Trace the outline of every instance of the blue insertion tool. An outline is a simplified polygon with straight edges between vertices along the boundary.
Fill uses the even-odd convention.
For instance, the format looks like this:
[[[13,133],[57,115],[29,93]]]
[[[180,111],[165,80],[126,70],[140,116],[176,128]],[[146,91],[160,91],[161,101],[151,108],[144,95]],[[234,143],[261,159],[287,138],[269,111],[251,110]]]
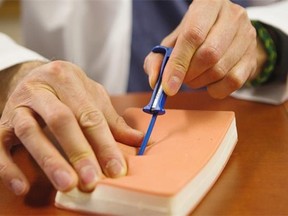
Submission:
[[[164,107],[166,100],[167,96],[163,90],[162,87],[162,77],[164,69],[172,51],[172,48],[170,48],[162,46],[155,46],[152,50],[152,52],[156,53],[160,53],[164,55],[157,82],[153,91],[149,104],[143,108],[143,111],[149,114],[152,114],[152,118],[149,125],[145,136],[139,150],[138,155],[143,155],[148,142],[154,126],[156,121],[157,116],[165,114],[165,110]]]

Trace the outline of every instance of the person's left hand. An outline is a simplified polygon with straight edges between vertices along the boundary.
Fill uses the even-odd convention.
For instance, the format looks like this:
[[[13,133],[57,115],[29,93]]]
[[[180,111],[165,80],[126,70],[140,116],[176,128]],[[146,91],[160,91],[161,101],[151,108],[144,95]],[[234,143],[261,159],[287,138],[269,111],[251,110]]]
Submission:
[[[49,62],[25,62],[2,71],[3,78],[11,81],[6,83],[4,90],[8,93],[0,96],[0,102],[6,100],[1,107],[4,107],[0,121],[0,180],[17,195],[25,195],[29,189],[29,182],[22,170],[14,161],[10,151],[14,145],[23,145],[35,160],[57,190],[66,192],[77,186],[84,192],[91,192],[96,186],[98,181],[104,177],[116,178],[127,174],[127,166],[125,158],[118,146],[117,142],[138,147],[143,138],[143,133],[128,126],[122,117],[118,115],[111,102],[108,94],[102,85],[90,79],[80,67],[70,62],[57,60]],[[57,141],[59,145],[55,146],[51,136]],[[10,72],[12,79],[6,79]],[[46,134],[47,129],[51,132]]]
[[[172,52],[163,74],[162,83],[163,88],[166,94],[171,96],[178,92],[183,82],[193,88],[207,87],[208,93],[215,98],[224,98],[234,91],[238,89],[249,79],[255,77],[257,71],[257,47],[256,32],[250,21],[244,8],[227,0],[208,1],[198,0],[194,0],[178,27],[162,41],[161,45],[174,48]],[[149,76],[149,81],[152,88],[155,85],[158,75],[162,57],[160,54],[151,53],[145,58],[144,69]]]

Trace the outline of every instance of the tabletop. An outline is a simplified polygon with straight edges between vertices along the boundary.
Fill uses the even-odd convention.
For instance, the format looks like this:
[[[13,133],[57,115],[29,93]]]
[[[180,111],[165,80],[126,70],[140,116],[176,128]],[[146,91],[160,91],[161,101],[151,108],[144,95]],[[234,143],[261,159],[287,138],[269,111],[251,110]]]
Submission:
[[[210,97],[204,92],[182,92],[173,97],[169,97],[166,104],[166,108],[175,109],[200,110],[227,110],[235,112],[238,135],[239,140],[227,164],[219,178],[211,189],[190,215],[288,215],[288,171],[288,102],[278,106],[240,100],[229,97],[223,100],[217,100]],[[24,171],[31,183],[31,190],[26,196],[18,197],[14,195],[3,186],[2,182],[0,182],[0,215],[80,215],[77,213],[60,209],[54,207],[54,200],[56,192],[45,176],[23,147],[18,147],[13,150],[13,157],[15,161]],[[127,107],[144,107],[149,101],[150,97],[150,93],[134,93],[132,94],[116,96],[111,97],[112,102],[119,114],[122,114]]]

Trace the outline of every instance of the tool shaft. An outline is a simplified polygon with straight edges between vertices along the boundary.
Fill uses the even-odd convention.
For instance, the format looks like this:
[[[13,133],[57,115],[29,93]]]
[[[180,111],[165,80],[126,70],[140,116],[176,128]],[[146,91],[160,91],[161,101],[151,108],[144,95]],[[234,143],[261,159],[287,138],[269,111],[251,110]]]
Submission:
[[[149,125],[145,136],[141,145],[140,149],[138,153],[138,155],[143,155],[147,145],[152,132],[154,126],[157,118],[157,114],[153,114]]]

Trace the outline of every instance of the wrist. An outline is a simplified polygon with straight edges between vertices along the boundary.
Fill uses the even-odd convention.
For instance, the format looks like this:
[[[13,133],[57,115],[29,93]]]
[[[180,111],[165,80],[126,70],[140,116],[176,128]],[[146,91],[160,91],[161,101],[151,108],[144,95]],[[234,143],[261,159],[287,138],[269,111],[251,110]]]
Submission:
[[[1,83],[0,92],[1,90],[0,99],[0,112],[2,113],[3,110],[7,100],[9,96],[14,90],[21,80],[30,73],[33,69],[42,65],[46,63],[47,62],[34,61],[30,61],[32,62],[27,62],[15,65],[2,71],[0,71],[0,85]]]
[[[252,21],[252,23],[255,28],[257,32],[257,62],[258,66],[256,72],[256,74],[252,79],[249,84],[253,86],[258,86],[268,82],[274,72],[277,60],[277,52],[275,44],[270,34],[262,23],[257,21]]]
[[[260,74],[263,70],[265,66],[265,64],[267,61],[268,57],[267,52],[266,52],[262,41],[260,40],[262,39],[257,38],[257,66],[255,74],[254,73],[252,77],[250,77],[250,80],[252,80],[259,76]]]

